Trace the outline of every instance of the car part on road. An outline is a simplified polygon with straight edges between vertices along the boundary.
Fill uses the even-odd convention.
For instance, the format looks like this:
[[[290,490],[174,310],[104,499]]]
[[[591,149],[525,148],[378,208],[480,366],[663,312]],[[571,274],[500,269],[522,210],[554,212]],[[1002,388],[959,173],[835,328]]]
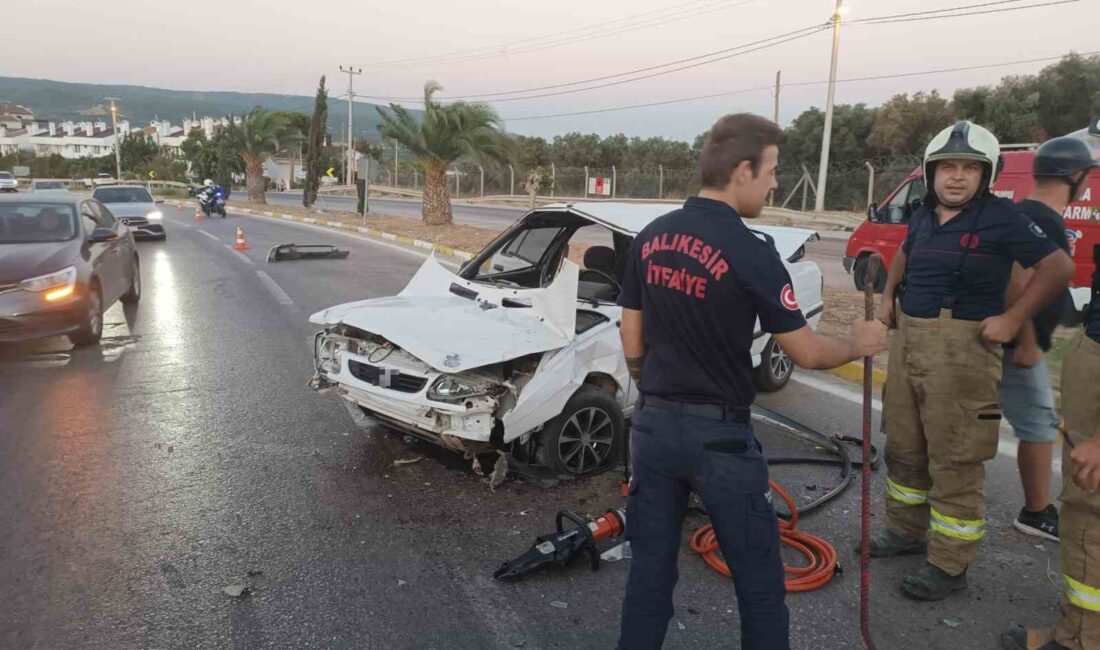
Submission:
[[[276,245],[270,249],[266,261],[270,263],[288,260],[313,259],[347,259],[350,251],[340,249],[333,245],[311,244],[301,245],[294,243]]]
[[[586,519],[568,510],[558,511],[556,518],[557,532],[538,537],[535,544],[527,552],[513,560],[505,562],[494,572],[493,577],[502,581],[516,580],[540,567],[552,565],[565,567],[583,552],[588,552],[593,572],[600,567],[600,554],[596,546],[597,540],[618,536],[625,530],[626,515],[623,509],[613,509],[598,518]],[[574,523],[575,527],[564,529],[564,519]]]

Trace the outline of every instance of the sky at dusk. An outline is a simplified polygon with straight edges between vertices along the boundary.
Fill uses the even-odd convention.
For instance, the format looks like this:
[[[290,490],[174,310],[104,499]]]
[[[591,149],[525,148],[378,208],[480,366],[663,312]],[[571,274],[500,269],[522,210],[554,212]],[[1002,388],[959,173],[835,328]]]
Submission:
[[[394,98],[414,107],[426,79],[437,79],[446,89],[439,97],[476,96],[564,84],[687,59],[825,23],[834,10],[835,0],[608,0],[393,2],[334,0],[324,3],[278,0],[262,3],[217,2],[153,3],[135,0],[76,3],[66,0],[37,0],[32,8],[11,12],[0,55],[0,75],[95,83],[119,83],[187,90],[219,90],[312,95],[320,74],[327,74],[333,95],[346,91],[347,77],[337,70],[341,64],[364,68],[355,81],[357,94]],[[824,31],[786,43],[678,72],[592,90],[517,101],[491,101],[513,133],[548,136],[574,131],[692,139],[721,114],[738,111],[772,114],[772,85],[778,69],[783,74],[779,121],[787,123],[807,107],[825,105],[826,85],[819,83],[828,79],[831,31]],[[1094,26],[1100,23],[1100,1],[1087,1],[1002,13],[875,25],[852,23],[842,27],[838,79],[844,79],[994,64],[1100,50]],[[1049,62],[1030,62],[994,68],[838,84],[836,102],[879,104],[896,93],[936,89],[949,96],[958,87],[995,83],[1005,75],[1036,72]],[[976,4],[983,0],[849,0],[845,21]],[[632,110],[554,118],[545,116],[741,91],[727,96]],[[571,86],[537,93],[576,89]]]

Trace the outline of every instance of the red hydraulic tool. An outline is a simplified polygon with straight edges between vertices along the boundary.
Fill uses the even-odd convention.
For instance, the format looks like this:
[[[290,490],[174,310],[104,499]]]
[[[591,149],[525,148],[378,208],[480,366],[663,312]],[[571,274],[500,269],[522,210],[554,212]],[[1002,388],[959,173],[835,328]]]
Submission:
[[[538,537],[535,544],[527,552],[513,560],[503,563],[494,573],[494,578],[502,580],[514,580],[540,567],[551,565],[564,567],[584,551],[588,552],[593,570],[599,570],[600,554],[596,546],[597,540],[618,536],[625,531],[625,510],[614,509],[597,518],[586,519],[568,510],[559,511],[556,518],[557,532]],[[571,521],[576,527],[564,528],[565,519]]]

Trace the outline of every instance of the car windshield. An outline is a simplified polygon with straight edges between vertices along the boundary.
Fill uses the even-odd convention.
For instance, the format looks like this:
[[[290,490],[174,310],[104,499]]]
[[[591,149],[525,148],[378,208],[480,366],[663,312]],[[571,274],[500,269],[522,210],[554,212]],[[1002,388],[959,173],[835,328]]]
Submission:
[[[78,225],[73,207],[69,205],[27,202],[29,203],[5,203],[0,206],[0,244],[37,243],[66,241],[75,237],[78,231]]]
[[[13,178],[13,175],[9,172],[0,172],[0,179],[2,179],[9,180]]]
[[[127,188],[116,187],[112,188],[102,188],[98,189],[94,192],[93,197],[106,204],[119,203],[152,203],[153,199],[146,189],[142,188]]]
[[[40,181],[35,183],[34,188],[41,190],[46,190],[65,189],[65,185],[59,181]]]

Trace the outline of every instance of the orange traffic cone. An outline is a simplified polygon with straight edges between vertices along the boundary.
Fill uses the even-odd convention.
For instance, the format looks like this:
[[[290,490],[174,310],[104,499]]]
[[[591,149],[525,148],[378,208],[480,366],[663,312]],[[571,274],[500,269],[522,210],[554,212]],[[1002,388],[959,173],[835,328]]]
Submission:
[[[242,229],[238,225],[236,237],[236,242],[233,248],[234,250],[241,251],[250,249],[250,247],[245,240],[244,234]]]
[[[194,221],[201,221],[203,218],[202,213],[200,209],[196,208],[194,215]]]

